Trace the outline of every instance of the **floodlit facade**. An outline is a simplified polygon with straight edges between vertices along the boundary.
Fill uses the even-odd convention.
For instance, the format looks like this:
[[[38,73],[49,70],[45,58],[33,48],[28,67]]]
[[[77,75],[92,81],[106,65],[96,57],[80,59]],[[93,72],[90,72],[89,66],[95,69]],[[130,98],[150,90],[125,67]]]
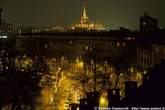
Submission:
[[[73,24],[71,27],[72,30],[95,30],[99,31],[104,30],[106,29],[104,25],[103,24],[98,22],[94,23],[89,22],[89,17],[87,15],[87,0],[83,0],[83,11],[80,21],[81,22],[77,24]]]

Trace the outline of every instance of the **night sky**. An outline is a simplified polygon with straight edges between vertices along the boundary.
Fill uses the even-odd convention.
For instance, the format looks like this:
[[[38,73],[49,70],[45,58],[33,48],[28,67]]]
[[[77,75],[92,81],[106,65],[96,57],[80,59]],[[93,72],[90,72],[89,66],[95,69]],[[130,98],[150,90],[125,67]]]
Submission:
[[[82,8],[82,0],[0,0],[0,7],[4,9],[3,15],[3,19],[7,22],[20,25],[23,24],[29,26],[51,26],[55,25],[68,26],[71,24],[79,22],[80,17]],[[149,16],[150,15],[158,19],[159,19],[159,23],[161,27],[165,27],[165,16],[164,12],[165,8],[165,0],[88,0],[88,15],[91,21],[98,20],[96,21],[101,21],[107,26],[110,28],[126,27],[132,29],[138,29],[139,17],[140,16],[144,14],[144,12],[147,12]]]

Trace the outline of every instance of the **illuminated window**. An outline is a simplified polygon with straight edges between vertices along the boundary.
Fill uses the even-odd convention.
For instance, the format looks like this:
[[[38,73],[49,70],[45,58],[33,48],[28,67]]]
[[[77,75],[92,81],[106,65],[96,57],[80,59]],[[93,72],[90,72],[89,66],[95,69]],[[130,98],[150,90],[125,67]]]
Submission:
[[[146,22],[143,22],[143,25],[146,26]]]
[[[2,38],[6,39],[7,37],[7,35],[2,35],[4,36],[0,36],[0,38]]]
[[[118,41],[117,44],[118,48],[120,45],[120,43]]]
[[[124,46],[126,46],[126,43],[124,42],[121,44]]]
[[[159,52],[159,48],[156,48],[156,52]]]
[[[72,44],[72,41],[70,39],[69,43]]]

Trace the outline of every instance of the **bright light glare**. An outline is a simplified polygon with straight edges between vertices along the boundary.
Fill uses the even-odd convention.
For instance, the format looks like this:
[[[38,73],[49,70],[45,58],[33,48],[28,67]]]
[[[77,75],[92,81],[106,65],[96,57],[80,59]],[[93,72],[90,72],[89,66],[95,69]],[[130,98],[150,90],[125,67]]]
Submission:
[[[0,36],[0,38],[2,38],[6,39],[7,37],[5,34],[4,36]]]
[[[84,64],[82,61],[78,63],[78,67],[82,68]]]
[[[105,97],[101,97],[100,100],[100,105],[105,105],[106,103],[106,98]]]

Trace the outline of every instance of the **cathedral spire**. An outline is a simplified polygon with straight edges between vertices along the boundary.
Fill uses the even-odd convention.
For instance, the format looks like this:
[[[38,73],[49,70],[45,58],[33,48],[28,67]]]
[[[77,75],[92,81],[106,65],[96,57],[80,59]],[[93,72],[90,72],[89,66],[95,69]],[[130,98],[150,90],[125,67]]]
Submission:
[[[86,10],[87,6],[87,1],[85,0],[83,0],[83,11],[81,19],[81,23],[86,23],[88,19],[87,14],[87,8]]]
[[[82,12],[80,20],[80,23],[76,24],[72,26],[71,27],[72,30],[78,29],[87,30],[105,30],[105,28],[103,24],[101,23],[92,23],[90,22],[88,17],[87,14],[87,0],[82,0],[83,3],[82,8]]]

